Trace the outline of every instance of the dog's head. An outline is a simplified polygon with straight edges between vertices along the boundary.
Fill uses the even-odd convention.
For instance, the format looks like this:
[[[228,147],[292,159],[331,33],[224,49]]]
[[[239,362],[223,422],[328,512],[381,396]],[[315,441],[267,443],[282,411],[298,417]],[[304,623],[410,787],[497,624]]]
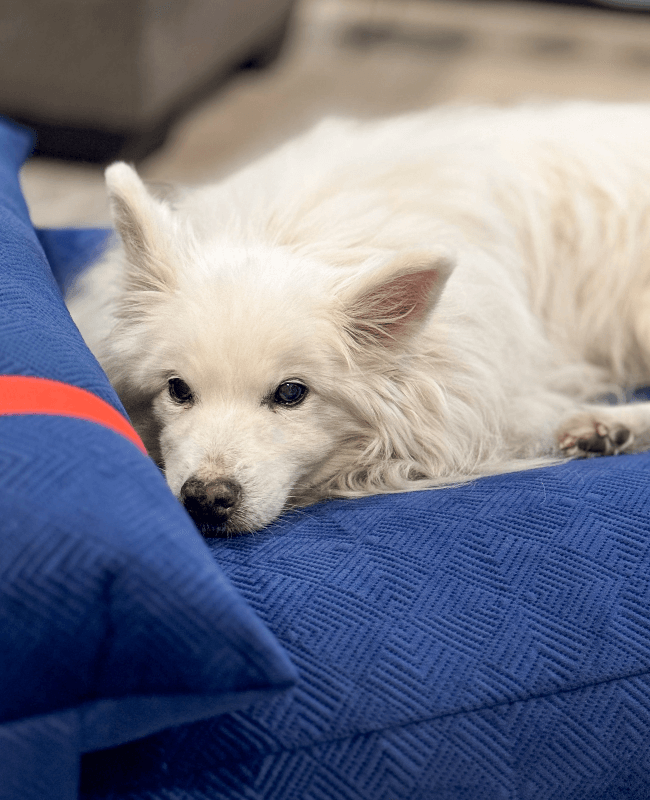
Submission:
[[[354,270],[324,264],[277,243],[271,246],[250,238],[235,243],[231,235],[198,236],[187,218],[151,196],[131,167],[117,163],[106,172],[116,227],[124,246],[125,272],[117,325],[111,338],[109,356],[105,366],[153,457],[159,461],[170,487],[205,533],[219,536],[261,528],[287,508],[313,502],[334,471],[343,469],[370,441],[374,410],[362,398],[368,396],[369,376],[391,369],[392,360],[408,357],[407,344],[424,323],[440,295],[452,265],[441,255],[417,252]]]

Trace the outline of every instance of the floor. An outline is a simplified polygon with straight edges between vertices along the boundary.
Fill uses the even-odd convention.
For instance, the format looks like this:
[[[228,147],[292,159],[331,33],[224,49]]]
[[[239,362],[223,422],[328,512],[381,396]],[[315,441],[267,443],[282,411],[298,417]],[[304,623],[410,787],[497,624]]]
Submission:
[[[215,179],[325,115],[335,113],[370,116],[396,113],[447,102],[510,102],[526,99],[583,98],[650,101],[650,15],[534,2],[495,2],[476,0],[303,0],[298,6],[290,42],[278,64],[263,73],[242,73],[183,119],[171,133],[167,144],[138,167],[145,178],[155,182],[197,183]],[[36,226],[68,226],[109,224],[101,168],[34,158],[23,170],[23,186]]]

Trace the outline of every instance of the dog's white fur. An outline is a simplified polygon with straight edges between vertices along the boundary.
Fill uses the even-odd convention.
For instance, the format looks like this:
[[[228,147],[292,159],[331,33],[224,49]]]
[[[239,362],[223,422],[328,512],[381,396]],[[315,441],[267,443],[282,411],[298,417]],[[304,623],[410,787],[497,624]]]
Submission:
[[[222,528],[227,532],[253,530],[270,522],[285,509],[327,498],[419,489],[532,466],[591,451],[613,453],[650,446],[650,403],[615,406],[590,405],[591,398],[650,382],[650,106],[572,103],[507,109],[442,109],[373,123],[332,119],[219,184],[180,192],[172,203],[154,199],[131,168],[117,163],[106,171],[120,241],[102,262],[87,272],[69,304],[76,322],[116,388],[142,437],[177,495],[190,477],[206,485],[226,479],[241,486],[241,497]],[[288,407],[273,401],[276,386],[296,380],[310,389],[303,403]],[[168,379],[181,378],[193,392],[190,404],[171,400]]]

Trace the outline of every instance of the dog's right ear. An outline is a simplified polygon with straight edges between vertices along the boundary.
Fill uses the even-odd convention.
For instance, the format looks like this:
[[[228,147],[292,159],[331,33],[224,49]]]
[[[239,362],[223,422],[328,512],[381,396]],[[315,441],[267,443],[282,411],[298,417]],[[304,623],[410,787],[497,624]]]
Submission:
[[[136,290],[161,291],[173,285],[174,274],[169,262],[170,248],[168,243],[173,222],[173,212],[166,204],[153,198],[134,169],[122,161],[107,167],[105,175],[114,224],[124,246],[129,265],[128,278],[130,288]]]

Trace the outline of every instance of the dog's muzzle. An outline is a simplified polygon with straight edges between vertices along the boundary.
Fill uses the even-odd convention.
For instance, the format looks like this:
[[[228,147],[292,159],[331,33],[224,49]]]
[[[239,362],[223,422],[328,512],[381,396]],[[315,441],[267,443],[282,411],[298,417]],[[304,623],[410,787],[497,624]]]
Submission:
[[[205,533],[205,528],[212,532],[207,535],[223,535],[226,525],[241,503],[242,487],[238,482],[230,479],[221,479],[205,482],[195,477],[190,477],[183,485],[180,491],[180,500],[198,527]]]

